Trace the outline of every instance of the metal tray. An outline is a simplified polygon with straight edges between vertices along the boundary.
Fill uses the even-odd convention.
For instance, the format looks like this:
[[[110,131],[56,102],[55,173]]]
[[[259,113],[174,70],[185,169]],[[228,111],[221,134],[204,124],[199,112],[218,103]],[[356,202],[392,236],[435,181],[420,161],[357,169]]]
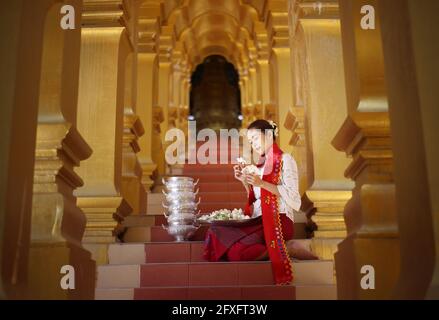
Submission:
[[[198,223],[202,225],[226,226],[235,227],[241,227],[254,225],[260,223],[262,223],[262,218],[260,215],[259,217],[247,219],[245,220],[215,220],[211,221],[197,220]]]

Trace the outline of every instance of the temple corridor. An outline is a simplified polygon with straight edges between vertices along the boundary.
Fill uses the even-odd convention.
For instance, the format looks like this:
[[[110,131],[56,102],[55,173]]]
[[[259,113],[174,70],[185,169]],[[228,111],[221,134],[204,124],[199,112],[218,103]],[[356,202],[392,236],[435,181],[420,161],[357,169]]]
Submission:
[[[439,170],[438,128],[439,38],[439,1],[432,0],[4,0],[0,15],[0,299],[307,299],[439,299]],[[316,261],[295,261],[295,283],[282,287],[274,285],[268,262],[211,264],[200,260],[204,228],[200,228],[189,242],[176,243],[163,228],[163,178],[182,175],[200,178],[201,212],[245,206],[245,192],[234,178],[231,164],[189,164],[187,153],[180,155],[186,164],[171,164],[166,161],[170,130],[177,129],[186,140],[203,129],[245,128],[256,119],[272,120],[279,126],[278,146],[297,161],[302,206],[296,217],[296,239],[320,258]],[[66,265],[74,274],[74,289],[63,284]],[[364,285],[364,277],[373,277],[373,288]]]

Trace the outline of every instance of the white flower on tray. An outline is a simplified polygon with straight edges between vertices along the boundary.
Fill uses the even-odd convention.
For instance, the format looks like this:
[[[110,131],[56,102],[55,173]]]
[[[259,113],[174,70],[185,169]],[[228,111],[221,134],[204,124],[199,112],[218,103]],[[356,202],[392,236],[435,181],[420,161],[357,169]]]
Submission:
[[[228,209],[223,209],[215,211],[214,211],[210,214],[204,215],[199,218],[199,220],[211,222],[212,221],[219,220],[223,221],[230,220],[246,220],[250,218],[249,216],[245,215],[244,214],[242,209],[236,209],[236,208],[232,210],[232,211]]]

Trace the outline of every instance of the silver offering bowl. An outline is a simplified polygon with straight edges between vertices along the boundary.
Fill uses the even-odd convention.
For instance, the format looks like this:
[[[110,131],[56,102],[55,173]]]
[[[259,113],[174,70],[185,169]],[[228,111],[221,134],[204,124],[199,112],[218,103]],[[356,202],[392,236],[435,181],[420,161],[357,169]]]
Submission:
[[[180,201],[170,202],[166,204],[162,203],[162,207],[166,209],[170,215],[172,212],[187,211],[185,212],[190,211],[194,212],[197,208],[201,200],[200,198],[197,202],[191,201],[185,201],[187,202]]]
[[[162,225],[163,228],[171,235],[175,238],[177,242],[187,241],[195,232],[199,227],[200,226],[188,225],[172,225],[166,226]]]
[[[169,214],[163,213],[166,218],[167,218],[168,224],[178,224],[176,223],[183,224],[191,224],[197,219],[200,214],[200,210],[196,215],[193,211],[179,211],[175,210],[177,211],[173,211]]]
[[[195,192],[191,191],[171,192],[166,193],[163,189],[162,192],[165,196],[168,203],[172,203],[179,202],[177,203],[184,202],[195,202],[196,195],[198,194],[199,190]]]
[[[198,179],[195,183],[193,179],[194,178],[186,177],[168,177],[167,179],[163,178],[162,180],[163,184],[167,187],[168,190],[173,188],[177,188],[192,189],[198,184],[199,180]]]

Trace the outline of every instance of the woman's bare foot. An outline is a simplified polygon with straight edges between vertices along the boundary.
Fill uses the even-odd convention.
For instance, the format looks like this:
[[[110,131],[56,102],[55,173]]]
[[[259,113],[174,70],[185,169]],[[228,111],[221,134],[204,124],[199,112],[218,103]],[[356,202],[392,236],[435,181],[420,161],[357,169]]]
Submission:
[[[318,260],[319,258],[313,253],[304,247],[303,245],[296,241],[292,240],[290,240],[287,244],[287,249],[289,254],[291,258],[301,260]]]

